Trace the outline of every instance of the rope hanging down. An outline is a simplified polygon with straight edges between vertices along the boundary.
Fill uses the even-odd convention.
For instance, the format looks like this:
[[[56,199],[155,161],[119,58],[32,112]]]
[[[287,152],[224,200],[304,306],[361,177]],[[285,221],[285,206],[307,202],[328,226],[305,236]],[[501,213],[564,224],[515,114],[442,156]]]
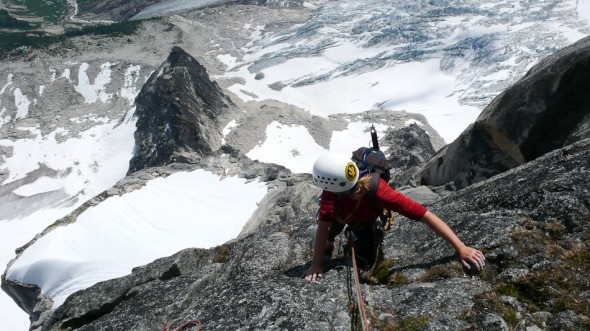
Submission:
[[[366,315],[366,311],[362,296],[359,277],[359,272],[356,260],[355,245],[354,246],[355,240],[353,232],[347,229],[346,233],[347,239],[347,243],[344,248],[344,252],[350,252],[352,259],[352,269],[348,264],[347,282],[349,301],[351,312],[351,330],[358,330],[358,324],[362,325],[362,331],[370,331],[369,326],[369,322]],[[351,274],[354,274],[355,285],[354,287],[355,291],[353,291],[352,278]],[[353,297],[353,292],[356,292],[356,301]],[[359,323],[359,312],[361,321]]]
[[[362,326],[364,331],[370,331],[369,326],[369,322],[366,315],[366,311],[365,306],[363,301],[359,278],[359,273],[358,268],[356,263],[356,259],[354,245],[351,246],[352,258],[353,268],[356,287],[357,297],[357,306],[359,308],[361,315],[361,320]]]

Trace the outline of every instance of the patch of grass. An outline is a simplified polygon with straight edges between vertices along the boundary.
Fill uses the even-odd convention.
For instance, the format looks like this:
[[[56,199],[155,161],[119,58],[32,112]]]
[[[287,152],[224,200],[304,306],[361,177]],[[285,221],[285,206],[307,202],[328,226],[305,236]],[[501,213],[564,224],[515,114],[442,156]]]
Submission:
[[[391,259],[384,259],[382,262],[377,265],[374,272],[374,276],[380,284],[388,284],[389,282],[390,273],[389,269],[392,267],[395,262],[395,260]]]
[[[396,321],[395,314],[394,310],[393,312],[387,314],[383,314],[385,317],[380,320],[374,315],[370,316],[371,330],[397,331],[416,331],[424,329],[428,325],[430,318],[426,316],[422,315],[414,316],[409,316],[404,318],[400,321]]]
[[[547,252],[552,251],[551,247],[556,245],[555,241],[550,238],[543,233],[539,231],[524,231],[520,232],[515,232],[511,234],[513,240],[518,248],[520,256],[530,256],[540,252]]]
[[[590,262],[590,253],[586,244],[582,243],[578,243],[574,245],[569,249],[564,252],[563,257],[572,267],[580,267],[585,266],[587,269]]]
[[[517,298],[519,297],[518,288],[513,284],[501,284],[496,288],[496,292],[501,295],[509,296]]]
[[[512,328],[510,329],[515,329],[517,325],[519,322],[518,314],[516,310],[510,307],[503,305],[499,310],[499,316]]]
[[[447,279],[459,277],[463,277],[463,270],[462,265],[458,262],[453,262],[453,263],[442,265],[436,265],[428,269],[425,274],[421,277],[421,281],[426,282],[430,282]]]
[[[464,309],[457,315],[457,319],[460,320],[467,322],[472,322],[474,314],[472,309]],[[469,323],[471,324],[473,323]]]
[[[509,324],[511,329],[516,328],[521,318],[515,308],[501,300],[501,296],[510,296],[519,301],[529,314],[542,311],[554,314],[568,310],[574,311],[579,316],[590,316],[590,304],[585,300],[580,299],[581,294],[590,291],[590,278],[586,275],[590,274],[590,241],[570,240],[570,233],[562,221],[554,220],[540,222],[531,218],[523,224],[525,230],[516,232],[511,234],[517,256],[511,256],[502,267],[502,269],[514,267],[521,268],[526,264],[529,269],[529,273],[513,283],[493,282],[494,286],[493,290],[476,296],[473,308],[461,314],[461,318],[473,326],[477,314],[485,312],[494,312]],[[538,257],[538,261],[534,263],[540,267],[533,267],[526,260],[534,256]],[[543,256],[547,256],[547,262]]]
[[[376,285],[390,285],[397,286],[404,285],[410,283],[408,279],[402,272],[398,272],[390,273],[390,269],[395,263],[395,259],[382,259],[377,262],[375,267],[369,271],[361,273],[361,277],[363,282],[367,284]]]
[[[471,309],[462,311],[459,318],[467,322],[472,325],[475,325],[475,319],[478,314],[485,312],[493,312],[499,316],[509,325],[511,330],[515,329],[519,322],[518,313],[514,308],[500,301],[500,295],[494,292],[487,292],[479,295],[475,296],[475,306]]]
[[[213,259],[215,263],[226,263],[228,259],[229,253],[230,255],[230,249],[227,247],[222,245],[220,246],[215,247],[215,255],[214,259]]]
[[[389,280],[389,285],[398,286],[406,285],[410,283],[410,281],[407,276],[406,276],[401,272],[395,272],[390,275]]]
[[[518,320],[518,315],[514,308],[501,301],[499,296],[509,296],[517,299],[526,309],[528,313],[545,311],[553,314],[568,310],[574,311],[580,316],[590,316],[590,304],[585,300],[579,298],[581,294],[590,290],[590,278],[586,275],[590,274],[590,254],[589,250],[590,242],[582,242],[562,239],[567,236],[566,228],[559,222],[529,225],[532,230],[514,233],[513,238],[519,253],[518,257],[512,259],[512,263],[543,252],[552,258],[551,264],[544,268],[533,269],[524,277],[513,283],[496,283],[493,290],[477,296],[473,309],[462,316],[469,324],[474,323],[475,316],[485,311],[492,311],[503,318],[512,328],[516,327]]]
[[[562,251],[559,257],[562,262],[548,269],[534,271],[522,280],[514,284],[518,291],[520,298],[533,303],[542,309],[554,313],[566,310],[572,310],[579,314],[584,315],[590,314],[590,308],[586,300],[579,300],[579,295],[583,292],[590,290],[590,282],[588,275],[590,272],[590,255],[586,244],[579,243],[568,249]]]
[[[401,321],[400,327],[399,331],[417,331],[423,329],[428,324],[429,320],[428,316],[424,316],[420,315],[421,316],[411,316],[407,317]]]
[[[563,238],[568,232],[567,229],[562,223],[558,221],[554,221],[543,226],[542,229],[543,230],[553,238],[558,240]]]

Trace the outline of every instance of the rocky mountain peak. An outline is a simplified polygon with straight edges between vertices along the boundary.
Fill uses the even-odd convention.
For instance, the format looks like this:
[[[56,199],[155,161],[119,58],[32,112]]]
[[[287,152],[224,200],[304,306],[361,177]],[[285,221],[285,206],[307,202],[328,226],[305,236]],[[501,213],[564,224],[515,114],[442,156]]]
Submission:
[[[146,167],[160,166],[172,162],[188,159],[215,151],[221,147],[223,118],[237,110],[235,104],[225,95],[217,84],[211,81],[205,68],[193,57],[179,47],[175,46],[166,60],[150,77],[136,98],[137,131],[135,133],[136,146],[134,155],[130,162],[129,173],[135,172]]]

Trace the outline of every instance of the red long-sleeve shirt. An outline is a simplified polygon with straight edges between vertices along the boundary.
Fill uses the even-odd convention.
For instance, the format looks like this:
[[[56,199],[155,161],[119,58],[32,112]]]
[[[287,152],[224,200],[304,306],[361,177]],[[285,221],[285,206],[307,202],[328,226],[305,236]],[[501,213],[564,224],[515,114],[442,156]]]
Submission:
[[[328,191],[322,191],[318,220],[326,222],[332,222],[337,218],[341,220],[345,219],[350,214],[354,212],[351,222],[358,224],[371,224],[380,214],[382,209],[385,208],[395,211],[411,219],[416,220],[422,219],[427,210],[425,207],[393,189],[382,179],[380,179],[379,186],[375,196],[375,204],[377,208],[373,208],[370,204],[368,194],[363,197],[357,208],[357,201],[352,200],[347,194],[343,194],[339,195]]]

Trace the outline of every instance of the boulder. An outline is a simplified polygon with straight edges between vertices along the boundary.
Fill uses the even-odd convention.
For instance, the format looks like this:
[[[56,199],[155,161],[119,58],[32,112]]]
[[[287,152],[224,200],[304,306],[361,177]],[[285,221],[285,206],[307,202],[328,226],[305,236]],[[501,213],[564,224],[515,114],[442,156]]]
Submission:
[[[412,124],[396,130],[391,130],[381,139],[383,146],[387,146],[388,159],[392,168],[392,180],[390,185],[397,188],[407,185],[413,185],[415,182],[412,177],[413,173],[436,153],[429,135],[426,131],[416,124]]]
[[[590,136],[590,96],[587,92],[590,88],[590,38],[586,38],[553,54],[538,63],[520,80],[495,98],[491,104],[485,108],[476,121],[453,142],[441,150],[424,166],[415,175],[423,185],[440,186],[447,184],[450,188],[459,189],[492,177],[509,169],[519,166],[544,154]]]

